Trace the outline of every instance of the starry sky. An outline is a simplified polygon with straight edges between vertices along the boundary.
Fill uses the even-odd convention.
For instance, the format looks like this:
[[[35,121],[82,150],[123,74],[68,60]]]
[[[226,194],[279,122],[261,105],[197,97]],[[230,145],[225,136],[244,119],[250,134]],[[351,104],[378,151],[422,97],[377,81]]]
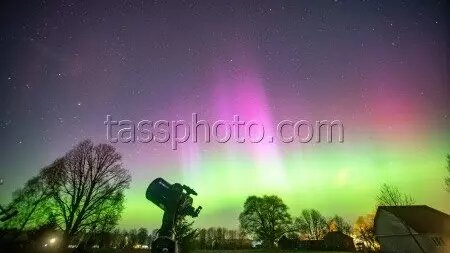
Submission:
[[[193,112],[206,120],[231,120],[234,114],[267,123],[270,129],[281,120],[341,120],[345,127],[344,143],[269,143],[251,144],[183,143],[175,152],[169,144],[150,143],[114,144],[123,157],[123,165],[130,170],[133,180],[126,194],[126,206],[119,226],[125,228],[143,227],[153,228],[159,226],[162,212],[145,199],[145,188],[155,178],[161,176],[170,181],[188,184],[199,193],[194,202],[205,207],[196,223],[199,227],[218,226],[237,227],[239,214],[248,195],[277,194],[286,202],[292,215],[299,215],[302,208],[316,208],[327,216],[340,214],[352,222],[359,216],[374,211],[376,193],[382,183],[389,183],[412,195],[419,202],[450,213],[450,202],[444,189],[445,155],[450,152],[449,113],[448,24],[447,3],[443,1],[156,1],[2,1],[0,20],[0,177],[5,181],[1,187],[0,203],[6,203],[14,190],[83,139],[90,138],[96,142],[107,142],[104,122],[108,113],[116,119],[189,120]]]

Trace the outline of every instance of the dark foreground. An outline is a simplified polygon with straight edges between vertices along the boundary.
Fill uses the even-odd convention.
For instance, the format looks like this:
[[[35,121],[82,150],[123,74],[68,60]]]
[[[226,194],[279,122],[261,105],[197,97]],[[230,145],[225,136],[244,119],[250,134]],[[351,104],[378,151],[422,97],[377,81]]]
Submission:
[[[150,250],[136,249],[93,249],[89,251],[84,251],[70,250],[62,252],[57,250],[53,250],[49,249],[50,250],[38,251],[28,250],[18,251],[14,251],[14,253],[79,253],[77,252],[84,253],[150,253]],[[282,250],[274,249],[270,250],[268,249],[264,250],[260,249],[255,249],[253,250],[199,250],[191,252],[193,253],[271,253],[275,252],[280,253],[309,253],[307,252],[314,253],[343,253],[345,252],[331,251],[299,251],[291,250],[293,251],[286,250]]]

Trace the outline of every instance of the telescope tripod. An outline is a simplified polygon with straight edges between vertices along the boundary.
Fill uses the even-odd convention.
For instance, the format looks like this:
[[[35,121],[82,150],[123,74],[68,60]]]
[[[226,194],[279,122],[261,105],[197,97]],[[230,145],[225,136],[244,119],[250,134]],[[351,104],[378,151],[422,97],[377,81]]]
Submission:
[[[155,204],[165,211],[164,212],[161,226],[159,230],[157,238],[151,243],[151,253],[177,253],[178,251],[176,240],[174,238],[174,229],[177,221],[185,216],[197,217],[202,207],[194,208],[192,205],[193,199],[189,195],[197,195],[196,192],[187,186],[176,183],[172,185],[160,178],[158,178],[151,183],[147,190],[146,197]]]

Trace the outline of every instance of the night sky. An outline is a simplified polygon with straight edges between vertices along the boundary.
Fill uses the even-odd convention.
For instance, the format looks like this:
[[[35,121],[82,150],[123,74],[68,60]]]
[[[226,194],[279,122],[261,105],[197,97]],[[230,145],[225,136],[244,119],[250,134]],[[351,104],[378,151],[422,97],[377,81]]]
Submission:
[[[448,39],[448,17],[446,1],[338,1],[1,1],[0,28],[0,177],[5,181],[1,188],[0,204],[6,203],[14,190],[84,138],[92,138],[96,143],[107,142],[104,122],[108,113],[115,119],[189,120],[193,112],[206,120],[231,120],[234,114],[266,123],[266,127],[273,128],[281,120],[341,120],[345,127],[345,143],[270,143],[250,144],[184,143],[175,151],[167,144],[150,143],[114,144],[123,156],[123,165],[130,170],[134,182],[126,193],[127,203],[120,223],[123,228],[145,227],[155,228],[159,225],[162,212],[145,199],[145,188],[155,178],[161,176],[170,181],[188,184],[200,194],[193,202],[205,207],[196,223],[200,227],[213,226],[238,227],[238,217],[246,197],[252,194],[278,194],[290,208],[291,215],[299,215],[302,208],[316,208],[327,216],[340,214],[353,223],[357,217],[374,211],[376,195],[381,183],[389,183],[412,195],[419,203],[450,213],[449,195],[444,191],[445,156],[450,150]]]

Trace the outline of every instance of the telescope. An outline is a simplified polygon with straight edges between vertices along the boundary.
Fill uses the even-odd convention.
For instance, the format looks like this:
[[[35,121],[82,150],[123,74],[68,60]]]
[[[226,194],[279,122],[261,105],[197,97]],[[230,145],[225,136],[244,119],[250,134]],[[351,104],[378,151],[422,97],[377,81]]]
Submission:
[[[197,193],[188,186],[177,183],[172,184],[161,178],[156,178],[148,187],[146,193],[146,198],[159,207],[164,211],[161,228],[159,229],[157,238],[151,243],[151,253],[177,253],[178,251],[176,242],[174,238],[174,228],[177,220],[185,216],[197,217],[202,208],[201,206],[195,208],[192,206],[193,202],[191,195],[197,196]]]

